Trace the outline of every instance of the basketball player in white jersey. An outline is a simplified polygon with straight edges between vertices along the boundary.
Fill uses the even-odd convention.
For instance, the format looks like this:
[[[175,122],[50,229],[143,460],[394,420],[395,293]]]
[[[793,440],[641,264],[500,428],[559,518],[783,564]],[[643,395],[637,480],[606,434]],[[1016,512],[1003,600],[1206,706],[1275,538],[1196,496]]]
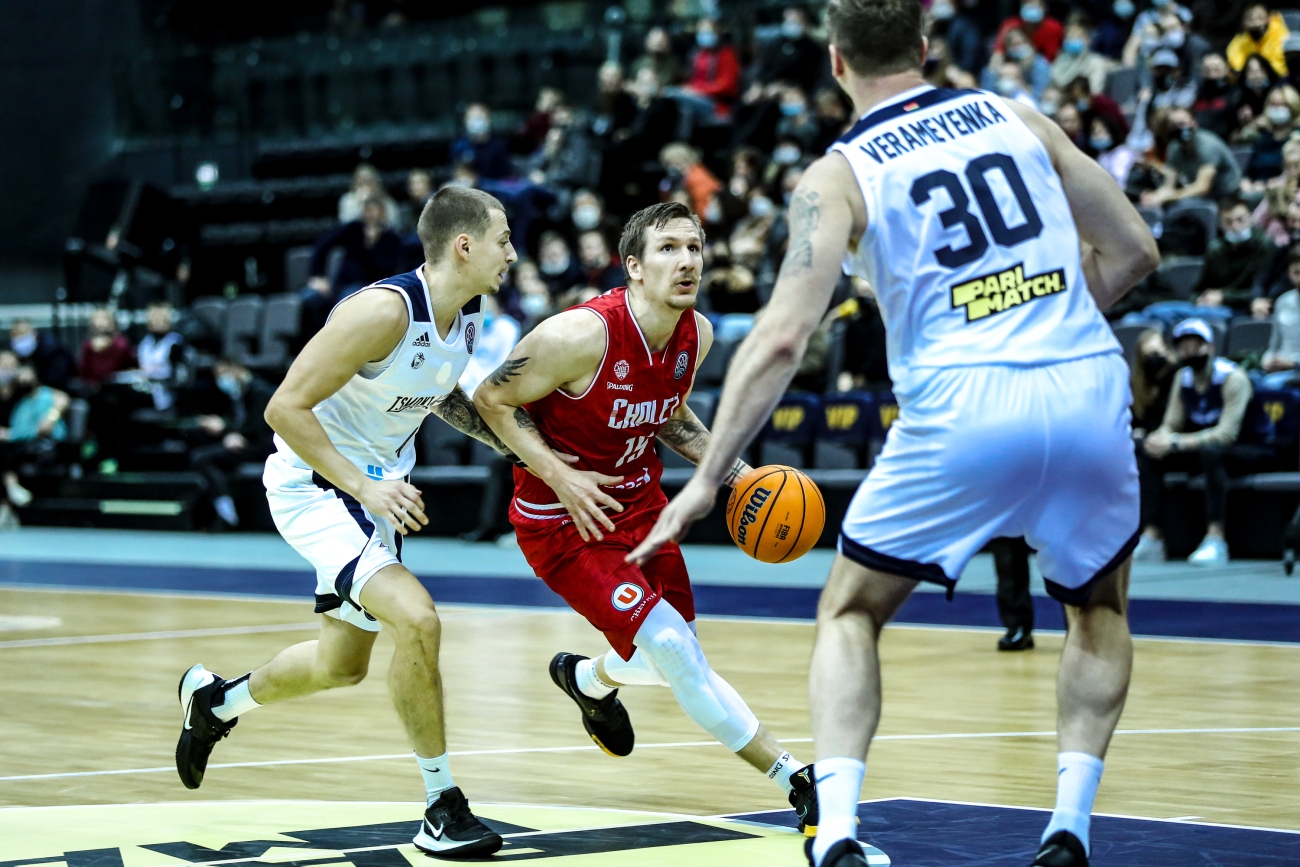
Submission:
[[[706,456],[633,560],[638,560],[709,511],[726,471],[772,411],[793,374],[844,267],[870,281],[881,303],[890,369],[901,410],[879,458],[848,508],[833,569],[820,602],[810,685],[821,825],[808,857],[818,867],[858,867],[867,863],[856,840],[856,812],[867,752],[880,716],[879,632],[921,580],[952,587],[970,557],[996,536],[1024,536],[1037,551],[1049,592],[1066,607],[1068,630],[1058,678],[1058,796],[1034,865],[1076,867],[1088,864],[1090,815],[1107,747],[1126,698],[1133,652],[1125,613],[1128,572],[1139,523],[1137,476],[1129,428],[1128,371],[1120,348],[1101,313],[1159,263],[1153,237],[1114,181],[1041,114],[988,93],[937,89],[925,84],[922,0],[832,0],[827,15],[833,73],[862,119],[805,173],[789,207],[790,243],[770,305],[732,361]]]
[[[258,707],[362,681],[381,624],[389,629],[396,645],[388,679],[392,700],[411,740],[425,784],[427,810],[414,844],[426,853],[441,857],[485,856],[500,850],[502,838],[474,817],[449,771],[438,658],[441,626],[429,593],[401,563],[402,537],[428,523],[420,491],[405,481],[415,462],[413,438],[430,412],[505,453],[509,452],[481,421],[469,398],[457,386],[481,328],[480,295],[495,293],[516,256],[503,208],[495,198],[477,191],[449,187],[431,198],[417,223],[426,261],[417,271],[380,281],[339,302],[325,326],[303,349],[265,411],[279,450],[267,460],[264,477],[273,518],[283,537],[317,570],[316,611],[323,615],[319,638],[289,647],[263,666],[239,678],[225,680],[195,664],[179,684],[184,726],[176,751],[177,769],[186,788],[199,788],[214,744],[229,734],[238,717]]]

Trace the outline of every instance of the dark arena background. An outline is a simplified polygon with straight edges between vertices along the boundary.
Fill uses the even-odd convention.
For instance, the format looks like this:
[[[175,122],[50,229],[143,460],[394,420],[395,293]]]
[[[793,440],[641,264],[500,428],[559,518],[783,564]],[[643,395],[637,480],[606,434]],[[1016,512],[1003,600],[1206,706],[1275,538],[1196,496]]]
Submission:
[[[202,790],[183,789],[173,766],[177,677],[197,660],[232,675],[317,631],[311,567],[275,533],[261,476],[273,443],[264,408],[335,299],[424,261],[414,224],[427,198],[446,184],[480,188],[505,203],[519,258],[488,311],[481,381],[538,322],[626,282],[616,245],[627,216],[661,200],[687,203],[708,231],[699,306],[717,335],[688,403],[709,424],[730,362],[770,297],[789,237],[785,208],[803,170],[854,123],[853,108],[829,75],[824,1],[658,0],[456,3],[439,0],[8,0],[0,27],[0,867],[170,867],[189,864],[395,867],[426,862],[410,842],[422,810],[408,742],[383,687],[394,644],[383,632],[365,682],[253,714],[216,750]],[[1262,40],[1242,30],[1254,4],[1221,0],[929,0],[927,79],[938,87],[983,88],[1042,110],[1126,191],[1161,246],[1161,266],[1106,314],[1133,370],[1135,444],[1142,474],[1144,534],[1131,578],[1134,680],[1096,804],[1091,860],[1112,867],[1300,865],[1300,576],[1291,577],[1300,530],[1300,222],[1300,8],[1269,6]],[[595,865],[803,865],[802,839],[784,799],[684,717],[668,690],[624,689],[639,735],[633,756],[615,760],[593,745],[546,671],[554,652],[603,653],[606,640],[533,575],[507,522],[510,464],[431,414],[418,433],[415,470],[431,524],[406,540],[403,560],[439,604],[450,755],[477,814],[507,841],[496,860]],[[885,709],[858,812],[871,865],[1027,865],[1055,794],[1055,675],[1065,620],[1020,540],[997,540],[968,566],[954,598],[924,584],[883,634]],[[708,657],[794,755],[812,761],[807,682],[816,610],[845,510],[899,414],[886,367],[885,328],[871,285],[844,276],[790,388],[751,448],[749,462],[801,467],[823,491],[828,519],[818,547],[795,563],[761,565],[730,543],[720,503],[684,543]],[[1251,386],[1245,412],[1217,428],[1212,447],[1159,460],[1145,446],[1182,393],[1171,328],[1186,317],[1200,317]],[[669,496],[690,479],[690,463],[661,447]],[[998,652],[1019,630],[1036,648]]]

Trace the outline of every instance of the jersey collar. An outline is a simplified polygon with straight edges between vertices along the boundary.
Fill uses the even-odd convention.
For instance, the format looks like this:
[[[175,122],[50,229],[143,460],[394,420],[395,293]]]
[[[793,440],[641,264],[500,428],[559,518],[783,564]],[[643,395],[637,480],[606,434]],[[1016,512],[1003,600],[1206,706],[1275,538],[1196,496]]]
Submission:
[[[899,94],[883,104],[876,106],[861,118],[837,143],[848,144],[871,128],[900,116],[944,102],[979,92],[967,89],[935,88],[929,85],[922,85]]]

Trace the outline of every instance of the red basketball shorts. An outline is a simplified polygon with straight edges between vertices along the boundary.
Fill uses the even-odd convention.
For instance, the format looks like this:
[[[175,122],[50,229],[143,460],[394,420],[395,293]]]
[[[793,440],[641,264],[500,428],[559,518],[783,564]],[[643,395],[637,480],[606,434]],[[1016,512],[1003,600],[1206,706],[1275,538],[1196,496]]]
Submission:
[[[551,522],[526,520],[511,508],[511,518],[516,528],[519,545],[536,574],[556,593],[606,636],[611,646],[626,660],[634,653],[634,638],[646,614],[663,598],[689,622],[696,618],[689,576],[678,544],[664,545],[643,567],[625,562],[625,557],[648,535],[665,503],[659,503],[647,508],[617,515],[615,532],[605,531],[605,540],[584,542],[570,520]]]

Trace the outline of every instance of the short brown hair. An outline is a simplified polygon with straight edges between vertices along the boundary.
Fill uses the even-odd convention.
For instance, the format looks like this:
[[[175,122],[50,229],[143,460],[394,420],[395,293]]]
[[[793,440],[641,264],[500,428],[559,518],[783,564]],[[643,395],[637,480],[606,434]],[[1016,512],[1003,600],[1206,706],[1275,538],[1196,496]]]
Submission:
[[[838,50],[850,68],[860,76],[878,76],[918,69],[922,66],[922,47],[924,32],[924,15],[921,0],[831,0],[826,17],[829,40]]]
[[[670,201],[645,208],[635,213],[628,221],[619,240],[619,254],[621,262],[625,265],[629,257],[640,259],[644,257],[648,231],[652,228],[660,231],[672,220],[682,219],[691,221],[698,232],[702,243],[706,237],[699,218],[685,205],[679,202]]]
[[[423,247],[425,256],[430,264],[437,264],[445,255],[447,246],[454,238],[463,233],[480,238],[489,227],[493,210],[505,212],[504,206],[494,197],[481,191],[462,187],[449,186],[440,190],[430,198],[423,209],[418,222],[417,233]]]

